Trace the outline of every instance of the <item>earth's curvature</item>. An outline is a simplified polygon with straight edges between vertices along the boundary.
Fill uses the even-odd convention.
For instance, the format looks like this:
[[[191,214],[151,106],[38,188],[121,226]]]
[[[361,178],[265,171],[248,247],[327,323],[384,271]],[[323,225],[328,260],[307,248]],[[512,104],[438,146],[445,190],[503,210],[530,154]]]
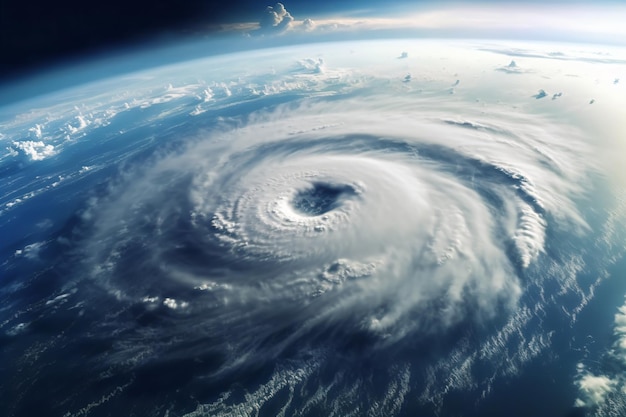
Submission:
[[[625,89],[618,77],[626,71],[625,51],[588,46],[441,41],[398,40],[304,45],[210,57],[107,78],[1,108],[0,258],[0,415],[95,416],[350,416],[619,415],[626,411],[626,355],[624,321],[625,221],[624,175],[618,162],[626,152]]]

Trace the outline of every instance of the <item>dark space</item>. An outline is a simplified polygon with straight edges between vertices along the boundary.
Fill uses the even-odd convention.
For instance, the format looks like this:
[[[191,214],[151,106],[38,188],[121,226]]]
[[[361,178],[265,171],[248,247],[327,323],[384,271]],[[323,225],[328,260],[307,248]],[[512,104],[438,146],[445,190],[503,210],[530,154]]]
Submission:
[[[87,54],[103,52],[130,44],[152,40],[161,37],[188,35],[216,22],[234,20],[233,11],[215,2],[188,0],[181,2],[169,0],[141,1],[110,0],[106,2],[88,2],[76,0],[64,0],[58,2],[2,0],[0,12],[0,47],[4,56],[0,65],[0,78],[15,77],[69,59],[75,59]]]
[[[40,1],[0,0],[0,48],[3,56],[0,60],[0,82],[22,77],[45,68],[122,48],[131,48],[135,45],[173,41],[181,38],[210,37],[220,30],[217,25],[246,22],[257,22],[262,18],[266,6],[275,4],[275,1],[241,0],[226,2],[218,2],[207,0],[111,0],[104,2],[88,2],[80,0]],[[325,4],[286,2],[285,6],[295,18],[301,19],[323,12],[326,8]],[[335,8],[349,8],[353,0],[342,0],[334,4]]]

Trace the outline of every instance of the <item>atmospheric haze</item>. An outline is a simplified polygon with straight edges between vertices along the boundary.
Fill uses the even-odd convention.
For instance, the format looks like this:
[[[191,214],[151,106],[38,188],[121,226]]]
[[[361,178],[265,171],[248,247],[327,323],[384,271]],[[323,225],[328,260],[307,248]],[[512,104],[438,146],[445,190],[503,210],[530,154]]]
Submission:
[[[568,415],[610,416],[626,412],[623,284],[625,221],[624,176],[619,160],[626,154],[625,86],[626,50],[617,46],[533,42],[399,39],[317,43],[226,54],[131,72],[2,107],[0,137],[6,150],[0,157],[0,232],[3,236],[0,332],[3,358],[0,402],[5,415],[31,416],[33,398],[40,398],[55,415],[179,415],[183,416],[288,415]],[[279,35],[301,24],[307,33],[322,28],[320,21],[300,22],[279,5],[267,10],[253,36]],[[609,299],[605,287],[621,296],[602,315],[595,306]],[[551,401],[531,401],[528,395],[543,395]]]

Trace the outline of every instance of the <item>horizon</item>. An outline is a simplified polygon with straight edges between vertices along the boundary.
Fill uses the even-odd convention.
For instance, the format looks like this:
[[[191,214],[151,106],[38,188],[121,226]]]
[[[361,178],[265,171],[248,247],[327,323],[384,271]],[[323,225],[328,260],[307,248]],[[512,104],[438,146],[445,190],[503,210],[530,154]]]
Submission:
[[[132,7],[109,2],[105,13],[98,5],[76,7],[75,0],[65,0],[56,7],[22,10],[18,4],[4,5],[0,24],[2,48],[7,59],[0,67],[0,80],[10,80],[68,63],[146,46],[171,45],[179,42],[201,39],[278,38],[288,36],[293,37],[294,43],[309,42],[315,37],[325,41],[366,35],[383,37],[458,38],[537,40],[626,45],[626,27],[622,24],[626,11],[626,5],[617,1],[590,2],[586,1],[534,1],[500,2],[490,1],[422,2],[395,1],[390,3],[345,1],[321,3],[284,2],[284,9],[276,13],[278,5],[244,0],[219,5],[221,10],[196,0],[181,5],[169,0],[162,1],[154,6],[146,0],[133,3]],[[115,14],[116,8],[121,8],[122,17]]]

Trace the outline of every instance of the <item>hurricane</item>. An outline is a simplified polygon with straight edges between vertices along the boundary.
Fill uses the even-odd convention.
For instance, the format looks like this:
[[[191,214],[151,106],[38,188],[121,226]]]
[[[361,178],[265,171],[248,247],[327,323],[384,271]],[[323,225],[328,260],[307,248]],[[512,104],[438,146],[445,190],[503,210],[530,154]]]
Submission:
[[[528,133],[528,118],[504,114],[496,116],[496,126],[479,118],[447,119],[441,111],[416,110],[400,116],[395,108],[386,113],[342,101],[334,108],[313,103],[306,108],[277,109],[254,118],[242,127],[200,137],[190,147],[161,160],[112,191],[110,196],[96,204],[93,256],[87,264],[98,265],[93,279],[148,310],[164,300],[180,308],[180,325],[171,333],[189,342],[189,332],[223,359],[212,371],[218,377],[256,365],[261,357],[272,361],[292,349],[311,353],[313,358],[335,348],[354,361],[362,355],[385,355],[388,350],[409,350],[438,334],[450,335],[467,326],[480,326],[542,305],[524,305],[521,295],[541,285],[546,264],[559,267],[563,254],[549,256],[545,246],[547,227],[569,231],[575,226],[582,238],[590,228],[580,215],[573,199],[584,196],[585,173],[593,172],[584,143],[571,131],[567,147],[558,142],[566,126],[540,125]],[[144,275],[127,265],[139,265]],[[350,346],[360,339],[365,347]]]
[[[449,416],[487,401],[501,381],[510,381],[552,348],[562,321],[571,328],[623,249],[610,243],[620,209],[589,211],[600,198],[610,200],[604,153],[584,128],[556,112],[543,114],[516,103],[540,100],[529,95],[511,100],[513,105],[475,96],[493,94],[480,86],[463,92],[464,78],[434,82],[435,69],[406,78],[404,65],[391,55],[384,70],[334,68],[331,58],[288,60],[286,73],[260,85],[261,76],[238,75],[237,82],[218,84],[195,80],[183,87],[145,90],[158,96],[129,102],[125,94],[107,100],[110,120],[93,108],[74,109],[84,117],[83,128],[100,132],[130,110],[144,118],[193,128],[144,131],[139,153],[100,154],[117,167],[109,182],[97,184],[52,241],[43,244],[55,248],[56,273],[66,276],[62,290],[39,303],[52,308],[64,304],[71,309],[46,314],[65,317],[72,308],[81,312],[51,348],[74,352],[87,345],[79,366],[87,383],[73,394],[73,416],[87,415],[108,406],[123,410],[115,401],[125,395],[136,398],[131,412],[154,415],[217,416],[409,415],[418,411]],[[489,57],[484,67],[503,84],[517,75],[504,54],[478,49],[468,53]],[[215,67],[213,59],[192,65],[196,75]],[[75,342],[63,338],[80,330],[86,334]],[[25,363],[40,363],[36,351]],[[606,255],[580,248],[590,244]],[[462,71],[463,54],[452,71]],[[52,369],[50,378],[70,372]],[[71,145],[59,142],[51,153]],[[171,110],[161,106],[182,103]]]

